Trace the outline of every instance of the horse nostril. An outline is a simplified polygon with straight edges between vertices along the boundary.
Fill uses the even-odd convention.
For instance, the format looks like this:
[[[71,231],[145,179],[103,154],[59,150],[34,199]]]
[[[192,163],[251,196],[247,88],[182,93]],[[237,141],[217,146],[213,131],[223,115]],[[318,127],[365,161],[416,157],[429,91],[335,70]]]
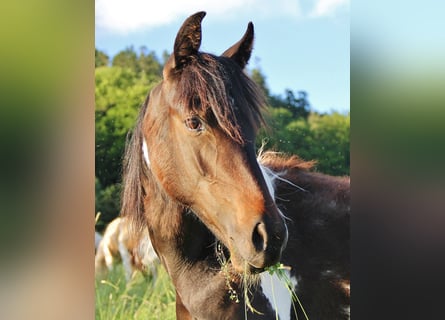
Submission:
[[[266,250],[267,246],[267,234],[265,225],[262,221],[255,226],[255,227],[253,231],[252,240],[255,247],[257,251],[261,252]]]

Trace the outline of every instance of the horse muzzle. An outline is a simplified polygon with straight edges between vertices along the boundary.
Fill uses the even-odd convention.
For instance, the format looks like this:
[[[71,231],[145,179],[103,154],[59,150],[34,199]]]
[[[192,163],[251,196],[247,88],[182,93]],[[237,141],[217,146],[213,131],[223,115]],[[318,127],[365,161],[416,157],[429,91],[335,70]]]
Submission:
[[[255,224],[249,235],[245,233],[239,237],[230,237],[233,242],[231,248],[235,247],[235,256],[232,251],[232,259],[235,269],[240,269],[237,271],[242,271],[241,268],[245,270],[245,266],[241,266],[239,261],[236,260],[241,259],[251,267],[250,271],[255,273],[263,271],[266,268],[276,264],[280,261],[282,253],[286,246],[287,245],[288,235],[286,224],[281,220],[274,223],[268,223],[265,221],[261,221]]]

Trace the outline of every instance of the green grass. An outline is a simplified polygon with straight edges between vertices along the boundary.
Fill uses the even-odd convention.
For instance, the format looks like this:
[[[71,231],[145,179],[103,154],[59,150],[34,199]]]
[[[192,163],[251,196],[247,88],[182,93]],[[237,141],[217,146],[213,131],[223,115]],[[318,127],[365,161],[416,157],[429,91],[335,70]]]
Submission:
[[[136,319],[153,320],[163,319],[168,320],[170,319],[175,320],[175,291],[168,275],[162,267],[158,267],[158,275],[154,282],[151,276],[143,276],[141,273],[137,272],[130,282],[126,283],[122,265],[118,263],[105,280],[96,280],[95,286],[96,296],[96,301],[95,320],[121,320]]]
[[[122,264],[117,264],[104,280],[100,280],[96,279],[95,284],[96,305],[95,310],[96,320],[124,320],[133,319],[156,320],[160,319],[167,320],[172,320],[176,319],[175,306],[175,290],[168,275],[162,266],[158,266],[156,279],[154,282],[151,275],[145,276],[138,271],[134,276],[130,282],[126,283]],[[293,298],[293,304],[294,311],[296,314],[296,307],[302,308],[306,320],[309,320],[298,298],[291,288],[291,284],[284,271],[284,267],[280,264],[271,267],[267,270],[271,275],[276,273],[280,279],[287,285],[290,294]],[[246,310],[253,307],[246,304]],[[297,306],[294,303],[295,301],[299,302]]]

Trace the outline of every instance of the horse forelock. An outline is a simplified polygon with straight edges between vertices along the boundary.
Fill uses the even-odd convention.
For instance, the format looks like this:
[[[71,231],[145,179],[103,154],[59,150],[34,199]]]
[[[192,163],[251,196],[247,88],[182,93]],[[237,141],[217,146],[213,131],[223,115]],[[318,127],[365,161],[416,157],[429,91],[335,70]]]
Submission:
[[[247,141],[242,129],[248,126],[256,131],[264,121],[261,113],[265,103],[265,98],[258,86],[244,73],[236,63],[229,58],[216,56],[205,53],[200,53],[197,57],[179,72],[165,81],[174,81],[174,92],[171,107],[178,108],[182,114],[195,114],[210,122],[215,121],[223,131],[235,141],[242,144]]]

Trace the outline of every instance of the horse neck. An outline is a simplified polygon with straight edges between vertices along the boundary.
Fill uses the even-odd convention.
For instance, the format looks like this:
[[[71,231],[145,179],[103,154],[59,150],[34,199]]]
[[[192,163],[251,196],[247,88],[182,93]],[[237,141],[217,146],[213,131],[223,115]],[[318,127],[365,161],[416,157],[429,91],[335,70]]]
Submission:
[[[172,261],[165,261],[167,265],[173,265],[173,268],[168,268],[181,303],[194,319],[226,319],[237,320],[245,319],[245,310],[244,291],[241,276],[232,274],[223,267],[218,257],[218,241],[202,222],[197,219],[193,212],[188,211],[183,213],[180,236],[175,243],[174,253],[169,255]],[[274,319],[274,314],[261,290],[256,287],[251,287],[247,293],[254,308],[266,317],[260,316],[247,309],[248,319]]]
[[[186,266],[185,261],[189,264],[192,264],[199,260],[202,260],[211,255],[213,248],[212,244],[216,241],[214,237],[210,232],[197,218],[193,213],[183,205],[170,197],[157,182],[150,170],[147,170],[147,178],[144,182],[144,189],[145,193],[144,204],[144,212],[150,235],[154,247],[167,269],[172,278]]]
[[[311,319],[347,319],[347,309],[349,305],[349,294],[347,287],[350,277],[350,231],[349,227],[350,209],[349,179],[329,176],[317,173],[291,169],[282,172],[280,176],[283,180],[278,180],[276,193],[277,204],[289,219],[287,223],[289,234],[288,248],[283,252],[282,263],[291,266],[291,276],[298,279],[298,295]],[[295,185],[302,187],[303,189],[296,188]]]
[[[156,251],[173,282],[180,298],[180,302],[191,315],[196,318],[208,317],[218,319],[245,319],[244,293],[241,279],[230,280],[229,274],[222,272],[221,262],[218,260],[216,247],[218,242],[214,235],[209,230],[190,210],[176,203],[170,199],[159,188],[154,192],[146,193],[156,195],[157,198],[145,198],[145,207],[151,240]],[[260,312],[274,318],[267,301],[261,291],[256,288],[251,288],[249,292],[249,300],[253,302],[253,307]],[[248,319],[257,319],[257,314],[248,311]],[[230,297],[229,290],[233,290]],[[267,319],[260,316],[258,319]],[[150,187],[156,187],[153,183]]]
[[[186,209],[181,204],[169,197],[159,185],[149,169],[146,172],[146,178],[143,182],[144,195],[144,210],[145,220],[149,229],[154,233],[155,238],[170,240],[176,238],[179,232],[179,228],[182,222],[182,212]]]

